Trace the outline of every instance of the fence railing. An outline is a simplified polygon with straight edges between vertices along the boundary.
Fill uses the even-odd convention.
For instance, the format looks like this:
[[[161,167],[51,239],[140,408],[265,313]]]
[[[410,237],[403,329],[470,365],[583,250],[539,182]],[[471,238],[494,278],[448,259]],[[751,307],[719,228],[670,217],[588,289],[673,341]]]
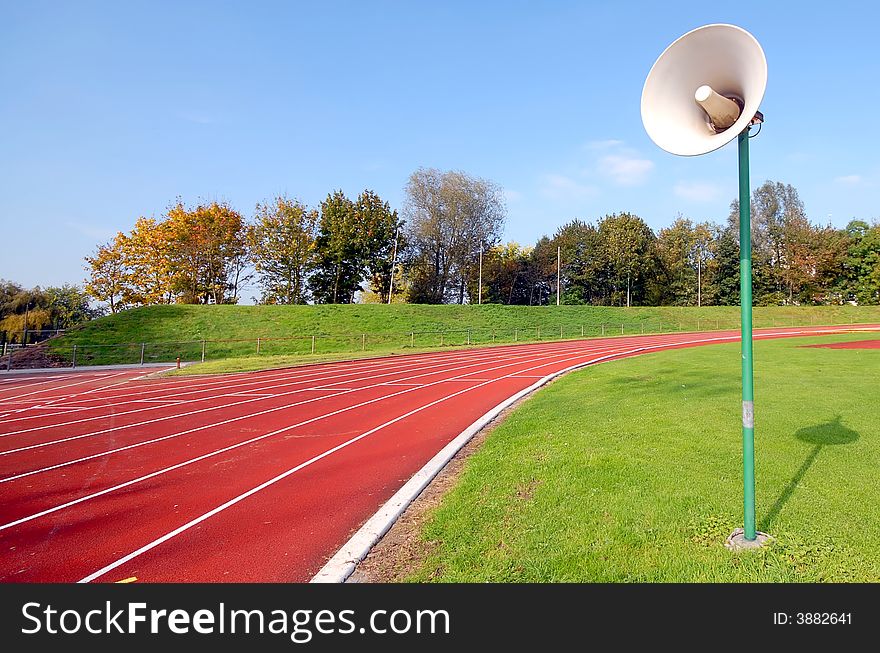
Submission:
[[[195,362],[243,357],[319,355],[323,354],[453,347],[534,342],[544,341],[676,332],[739,329],[739,319],[721,318],[704,318],[693,320],[645,320],[629,322],[609,322],[589,324],[555,324],[428,330],[339,334],[320,333],[290,336],[261,336],[232,339],[200,339],[158,342],[135,342],[115,344],[69,343],[53,339],[36,345],[5,344],[0,362],[0,369],[15,369],[45,367],[80,367],[97,365],[126,364],[142,365],[156,363]],[[808,320],[769,318],[755,319],[754,328],[804,326],[815,321],[815,317]]]

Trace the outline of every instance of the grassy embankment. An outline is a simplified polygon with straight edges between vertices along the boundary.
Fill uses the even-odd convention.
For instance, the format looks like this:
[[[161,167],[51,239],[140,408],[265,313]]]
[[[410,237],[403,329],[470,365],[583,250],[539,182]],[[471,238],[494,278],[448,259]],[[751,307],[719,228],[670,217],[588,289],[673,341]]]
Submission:
[[[188,368],[189,372],[214,372],[277,367],[312,361],[364,355],[401,353],[441,347],[455,347],[496,342],[517,342],[589,336],[629,334],[739,327],[738,307],[646,307],[630,308],[578,306],[523,307],[494,305],[472,306],[379,305],[321,306],[194,306],[172,305],[134,309],[84,324],[51,343],[53,353],[69,360],[76,344],[78,365],[139,362],[142,350],[144,362],[187,361],[201,360],[203,342],[207,364]],[[755,309],[755,327],[880,322],[880,307],[759,307]],[[311,354],[314,335],[315,355]]]
[[[776,536],[775,543],[757,552],[732,554],[722,546],[727,535],[742,522],[739,344],[729,344],[656,353],[606,364],[573,373],[537,393],[495,429],[467,463],[456,486],[429,516],[420,533],[423,561],[402,578],[417,581],[594,581],[601,582],[880,581],[880,485],[876,480],[880,456],[880,424],[877,419],[880,379],[880,351],[802,348],[809,343],[877,338],[877,333],[762,341],[755,345],[758,528]]]

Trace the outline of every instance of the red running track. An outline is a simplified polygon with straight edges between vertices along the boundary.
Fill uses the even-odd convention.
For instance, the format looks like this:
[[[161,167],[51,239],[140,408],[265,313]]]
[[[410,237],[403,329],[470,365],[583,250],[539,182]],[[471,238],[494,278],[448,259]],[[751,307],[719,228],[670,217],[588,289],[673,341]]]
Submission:
[[[141,370],[38,374],[0,378],[0,582],[110,582],[134,578],[141,582],[307,582],[362,524],[442,447],[497,404],[543,377],[560,370],[653,351],[739,340],[736,332],[717,332],[595,339],[485,348],[344,362],[281,370],[210,377],[143,379]],[[844,332],[848,327],[756,330],[756,338]]]

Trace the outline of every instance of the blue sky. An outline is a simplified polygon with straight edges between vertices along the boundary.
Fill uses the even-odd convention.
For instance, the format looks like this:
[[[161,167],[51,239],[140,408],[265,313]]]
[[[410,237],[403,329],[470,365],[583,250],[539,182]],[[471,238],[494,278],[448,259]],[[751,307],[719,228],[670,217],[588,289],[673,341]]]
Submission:
[[[746,28],[760,40],[768,59],[769,83],[762,109],[767,121],[751,149],[753,187],[770,178],[797,186],[812,221],[843,226],[850,219],[880,217],[880,159],[877,155],[880,52],[876,27],[880,12],[874,3],[734,3],[742,9],[719,10],[716,3],[676,2],[174,2],[10,2],[0,1],[0,224],[4,233],[0,276],[31,286],[83,281],[83,256],[141,215],[158,217],[178,195],[188,204],[201,198],[226,200],[249,217],[255,204],[282,192],[313,205],[337,187],[353,196],[369,187],[400,209],[407,176],[419,166],[461,170],[502,184],[509,208],[505,238],[529,244],[575,217],[592,221],[609,212],[632,211],[657,230],[681,214],[696,220],[724,220],[737,189],[735,144],[700,158],[673,157],[655,147],[642,129],[639,105],[644,77],[661,51],[684,32],[710,22],[730,22]]]

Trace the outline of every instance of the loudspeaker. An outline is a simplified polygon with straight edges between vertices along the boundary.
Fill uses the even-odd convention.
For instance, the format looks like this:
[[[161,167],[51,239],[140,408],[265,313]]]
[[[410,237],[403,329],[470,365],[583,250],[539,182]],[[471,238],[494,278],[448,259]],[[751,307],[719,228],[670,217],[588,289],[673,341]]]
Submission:
[[[758,41],[747,31],[734,25],[712,24],[690,31],[671,44],[655,62],[648,75],[642,92],[641,111],[643,124],[650,138],[661,148],[673,154],[687,156],[704,154],[719,148],[735,138],[757,117],[763,119],[758,109],[767,85],[767,65],[765,55]]]

